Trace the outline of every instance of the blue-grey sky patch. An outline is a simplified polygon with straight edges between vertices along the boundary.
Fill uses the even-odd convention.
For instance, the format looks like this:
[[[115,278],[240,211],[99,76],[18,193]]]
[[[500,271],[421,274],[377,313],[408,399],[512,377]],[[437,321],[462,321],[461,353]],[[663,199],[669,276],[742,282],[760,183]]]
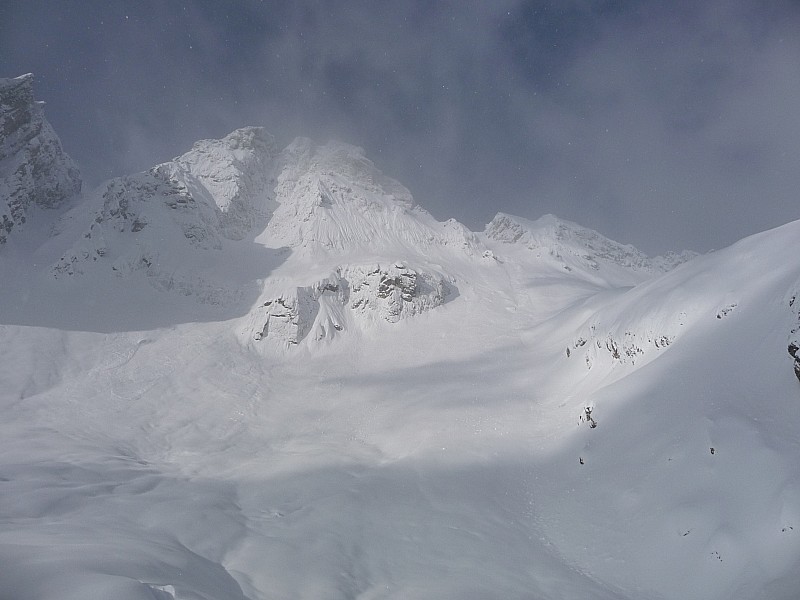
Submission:
[[[570,0],[427,1],[417,0],[211,1],[117,0],[70,2],[31,0],[0,5],[0,77],[34,72],[37,97],[48,102],[47,115],[90,183],[143,169],[185,151],[196,139],[222,136],[240,125],[264,125],[285,144],[298,134],[323,140],[333,137],[361,146],[386,173],[402,181],[437,218],[453,217],[478,230],[499,210],[530,218],[553,212],[652,253],[687,247],[702,251],[725,246],[748,234],[799,218],[800,156],[800,5],[790,0],[740,1]]]

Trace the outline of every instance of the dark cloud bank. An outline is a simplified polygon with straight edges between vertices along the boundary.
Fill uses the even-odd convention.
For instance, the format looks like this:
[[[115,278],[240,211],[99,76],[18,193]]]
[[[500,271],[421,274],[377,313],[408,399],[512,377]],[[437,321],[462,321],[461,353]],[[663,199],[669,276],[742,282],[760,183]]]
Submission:
[[[174,2],[150,0],[29,1],[0,3],[0,77],[35,72],[37,97],[48,102],[47,113],[68,150],[79,161],[89,182],[143,169],[185,151],[196,139],[221,136],[242,125],[264,125],[284,143],[299,134],[323,140],[332,137],[360,145],[386,173],[397,178],[438,218],[454,217],[477,230],[499,210],[531,218],[551,212],[653,253],[686,247],[702,251],[729,244],[746,235],[799,218],[800,164],[800,4],[792,1],[659,1],[519,0],[430,2],[407,0]]]

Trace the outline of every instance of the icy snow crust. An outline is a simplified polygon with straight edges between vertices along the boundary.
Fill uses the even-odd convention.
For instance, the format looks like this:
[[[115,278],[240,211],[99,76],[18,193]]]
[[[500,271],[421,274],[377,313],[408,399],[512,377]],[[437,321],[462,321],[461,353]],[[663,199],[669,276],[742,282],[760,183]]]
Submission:
[[[654,259],[552,215],[535,222],[500,214],[481,234],[430,217],[400,184],[385,177],[355,147],[298,140],[281,152],[264,130],[249,128],[199,143],[185,155],[144,173],[109,181],[70,210],[29,225],[33,242],[0,251],[0,300],[0,590],[14,599],[114,597],[122,600],[316,598],[795,599],[800,565],[800,386],[786,350],[799,325],[800,266],[790,253],[800,237],[800,221],[747,239],[727,249],[678,264],[689,256]]]

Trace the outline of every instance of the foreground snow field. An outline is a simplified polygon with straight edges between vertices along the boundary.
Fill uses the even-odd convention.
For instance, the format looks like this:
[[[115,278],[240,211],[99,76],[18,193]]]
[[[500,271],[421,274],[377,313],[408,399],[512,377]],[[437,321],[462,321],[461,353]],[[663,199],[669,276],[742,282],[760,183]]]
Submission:
[[[795,257],[800,221],[754,236],[710,255],[653,258],[551,215],[534,222],[501,214],[481,234],[453,222],[439,223],[415,204],[403,186],[381,175],[356,147],[299,140],[281,151],[263,130],[246,127],[221,140],[204,140],[183,157],[75,197],[74,185],[54,207],[23,202],[0,253],[0,599],[253,599],[501,598],[538,599],[796,599],[800,561],[800,386],[786,348],[800,321],[800,265]],[[28,81],[4,80],[0,90],[18,89]],[[16,184],[0,162],[6,188]],[[54,171],[73,167],[59,156]]]

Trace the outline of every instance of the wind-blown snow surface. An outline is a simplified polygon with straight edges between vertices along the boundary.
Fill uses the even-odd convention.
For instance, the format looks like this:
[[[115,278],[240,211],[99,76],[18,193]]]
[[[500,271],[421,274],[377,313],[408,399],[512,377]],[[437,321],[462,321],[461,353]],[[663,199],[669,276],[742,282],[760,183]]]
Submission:
[[[54,223],[42,224],[45,244],[0,252],[0,382],[0,597],[11,599],[115,597],[119,599],[324,598],[682,599],[795,598],[800,568],[800,388],[786,350],[791,330],[797,327],[800,266],[791,253],[800,238],[800,221],[666,270],[681,259],[653,259],[554,216],[531,222],[501,214],[479,235],[454,222],[438,223],[353,147],[299,140],[279,153],[262,131],[247,128],[219,141],[200,142],[190,153],[145,173],[110,182]]]

